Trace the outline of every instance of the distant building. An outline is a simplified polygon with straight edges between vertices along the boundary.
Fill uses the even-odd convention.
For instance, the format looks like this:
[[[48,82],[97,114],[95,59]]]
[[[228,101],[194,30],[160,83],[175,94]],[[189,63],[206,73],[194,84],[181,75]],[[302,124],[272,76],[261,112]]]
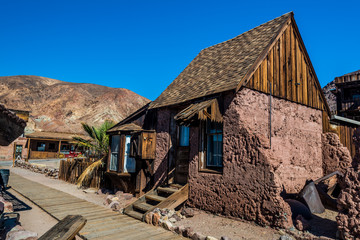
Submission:
[[[28,148],[27,159],[43,159],[69,157],[75,157],[80,154],[82,149],[78,148],[76,143],[72,138],[76,136],[80,136],[79,134],[69,133],[45,132],[37,131],[39,132],[34,132],[26,135],[27,140],[28,140],[27,144]],[[86,138],[85,136],[81,136],[82,138]]]

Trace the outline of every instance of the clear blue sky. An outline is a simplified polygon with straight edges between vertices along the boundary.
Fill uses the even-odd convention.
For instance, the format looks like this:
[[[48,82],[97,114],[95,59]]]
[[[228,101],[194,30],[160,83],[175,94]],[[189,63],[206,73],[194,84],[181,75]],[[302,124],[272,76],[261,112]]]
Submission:
[[[119,88],[126,88],[153,100],[165,89],[202,49],[234,37],[254,27],[290,11],[294,11],[296,21],[321,84],[323,86],[337,76],[360,69],[360,34],[359,1],[249,1],[173,0],[153,1],[65,0],[0,0],[0,76],[21,75],[35,75],[73,82],[82,82],[99,84]]]

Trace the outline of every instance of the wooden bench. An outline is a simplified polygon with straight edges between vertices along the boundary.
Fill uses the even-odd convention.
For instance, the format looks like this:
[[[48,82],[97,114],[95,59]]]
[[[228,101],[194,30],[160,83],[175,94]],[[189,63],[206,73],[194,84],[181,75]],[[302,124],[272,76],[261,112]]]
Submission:
[[[85,218],[80,215],[68,215],[49,230],[43,235],[38,239],[41,240],[70,240],[75,239],[76,234],[83,228],[87,221]]]

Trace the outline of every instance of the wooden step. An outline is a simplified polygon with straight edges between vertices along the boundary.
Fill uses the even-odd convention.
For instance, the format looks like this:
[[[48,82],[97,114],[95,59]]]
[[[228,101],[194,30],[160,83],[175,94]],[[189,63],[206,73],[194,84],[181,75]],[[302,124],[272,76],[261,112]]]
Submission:
[[[164,192],[170,194],[174,193],[178,191],[178,189],[166,187],[159,187],[157,188],[158,192]]]
[[[145,197],[147,200],[151,200],[161,202],[167,198],[163,197],[157,195],[149,194],[150,195],[145,195]]]
[[[130,216],[139,220],[142,220],[143,216],[143,214],[139,212],[133,211],[129,211],[125,212],[125,213]]]
[[[133,204],[133,208],[135,208],[145,212],[149,211],[150,209],[154,207],[153,205],[145,203],[145,202],[136,202]]]
[[[174,188],[179,189],[183,187],[183,185],[177,184],[170,184],[170,186]]]

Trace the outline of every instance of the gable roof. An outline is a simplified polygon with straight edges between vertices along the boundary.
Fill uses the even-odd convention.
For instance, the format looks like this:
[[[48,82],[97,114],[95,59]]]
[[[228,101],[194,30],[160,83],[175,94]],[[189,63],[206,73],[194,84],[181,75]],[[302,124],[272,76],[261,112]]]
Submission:
[[[261,55],[266,51],[268,47],[276,38],[279,34],[282,28],[294,13],[290,12],[252,29],[234,38],[207,48],[201,51],[195,58],[183,71],[161,94],[156,100],[151,103],[149,108],[155,108],[167,106],[185,102],[194,99],[217,93],[236,89],[241,81],[251,69]]]

